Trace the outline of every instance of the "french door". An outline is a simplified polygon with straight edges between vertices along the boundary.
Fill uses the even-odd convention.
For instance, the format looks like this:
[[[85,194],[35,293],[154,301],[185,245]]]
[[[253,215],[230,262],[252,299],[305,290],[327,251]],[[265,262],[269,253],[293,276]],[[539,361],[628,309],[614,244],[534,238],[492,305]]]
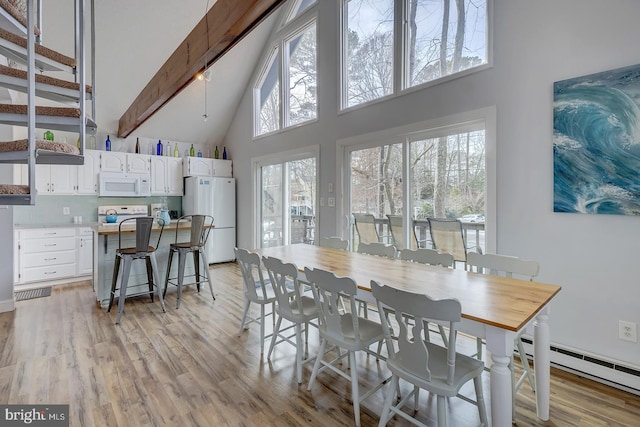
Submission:
[[[313,244],[315,239],[317,185],[317,156],[306,153],[302,155],[292,155],[288,161],[281,161],[284,156],[280,156],[279,160],[265,158],[257,161],[257,216],[258,222],[256,239],[262,248],[299,243]]]

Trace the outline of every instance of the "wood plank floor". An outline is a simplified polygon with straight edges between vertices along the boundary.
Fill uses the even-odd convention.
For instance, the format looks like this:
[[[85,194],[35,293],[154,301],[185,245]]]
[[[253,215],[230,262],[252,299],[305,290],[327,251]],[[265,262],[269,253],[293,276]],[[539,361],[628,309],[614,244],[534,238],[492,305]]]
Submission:
[[[323,426],[354,425],[349,382],[328,371],[322,373],[311,391],[305,390],[312,366],[303,366],[304,383],[298,387],[293,367],[294,353],[287,345],[277,346],[271,361],[261,358],[259,347],[259,326],[254,324],[238,338],[237,334],[243,303],[241,276],[236,264],[221,264],[211,268],[217,299],[212,301],[207,288],[198,294],[193,286],[184,290],[181,308],[175,310],[175,293],[167,294],[167,313],[162,313],[158,302],[151,303],[147,297],[127,300],[121,326],[114,325],[115,309],[108,313],[97,305],[90,284],[55,286],[51,297],[16,302],[15,312],[0,314],[0,402],[20,404],[69,404],[71,426]],[[550,422],[541,422],[535,416],[535,396],[525,384],[517,395],[517,426],[640,426],[640,397],[552,369]],[[476,426],[479,418],[475,407],[459,399],[451,399],[448,405],[450,426]],[[362,391],[389,374],[384,363],[363,354],[358,360]],[[384,392],[380,390],[362,404],[362,426],[376,426]],[[435,425],[435,400],[423,392],[418,416],[430,425]],[[313,355],[317,348],[317,336],[312,328],[308,352]],[[388,424],[395,426],[410,425],[397,417]],[[485,395],[489,406],[488,377],[485,373]],[[473,397],[473,390],[470,385],[466,390]],[[469,339],[469,345],[472,349],[476,341]]]

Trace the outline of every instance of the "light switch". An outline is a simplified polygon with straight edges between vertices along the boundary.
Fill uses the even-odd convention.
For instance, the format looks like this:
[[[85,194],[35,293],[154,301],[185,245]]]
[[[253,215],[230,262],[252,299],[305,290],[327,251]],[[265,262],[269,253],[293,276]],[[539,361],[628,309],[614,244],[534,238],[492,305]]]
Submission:
[[[321,197],[320,200],[320,205],[322,208],[325,204],[325,202],[324,197]]]
[[[335,197],[330,197],[328,198],[327,199],[329,208],[330,207],[335,207]]]
[[[333,183],[329,183],[328,186],[328,191],[329,193],[333,193]]]

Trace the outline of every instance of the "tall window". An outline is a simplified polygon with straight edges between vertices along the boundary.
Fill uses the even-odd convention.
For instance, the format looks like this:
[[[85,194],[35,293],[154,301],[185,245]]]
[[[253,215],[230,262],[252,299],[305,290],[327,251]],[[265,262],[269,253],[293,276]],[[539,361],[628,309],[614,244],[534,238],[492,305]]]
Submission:
[[[254,90],[254,136],[261,135],[317,119],[317,51],[316,22],[314,18],[301,24],[294,20],[289,22],[280,33],[270,54],[264,61],[262,71],[258,77]],[[298,1],[292,3],[293,7],[291,19],[298,17],[297,11],[311,8],[314,2],[310,1]]]
[[[344,76],[346,92],[343,96],[346,108],[371,101],[393,93],[394,21],[394,0],[349,0],[344,3],[343,11],[346,25],[344,37],[344,47],[345,65]]]
[[[405,86],[409,87],[421,84],[483,64],[487,63],[487,0],[457,0],[453,2],[449,0],[410,0],[408,6],[407,27],[407,41],[405,45],[406,58],[405,67],[408,79]]]
[[[397,91],[432,81],[488,63],[488,4],[490,0],[343,0],[342,58],[342,108],[348,108],[393,94]],[[395,28],[402,29],[401,37],[395,34]],[[394,58],[402,61],[396,65]]]

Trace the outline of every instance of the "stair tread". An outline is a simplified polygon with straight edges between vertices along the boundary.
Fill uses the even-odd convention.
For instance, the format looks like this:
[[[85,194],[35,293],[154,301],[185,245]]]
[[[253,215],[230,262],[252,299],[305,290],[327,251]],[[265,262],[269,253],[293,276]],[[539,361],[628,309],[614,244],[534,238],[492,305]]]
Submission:
[[[21,10],[18,9],[11,1],[7,0],[0,0],[0,9],[4,10],[5,12],[11,16],[17,21],[26,29],[27,25],[27,21],[26,17]],[[40,35],[40,31],[38,27],[34,27],[34,32],[36,35]]]
[[[62,54],[39,44],[35,44],[35,53],[70,67],[74,68],[77,64],[75,59]],[[1,38],[21,47],[26,48],[27,46],[27,39],[23,37],[0,28],[0,38]]]
[[[58,107],[36,106],[36,115],[41,116],[80,118],[81,112],[79,108],[69,107]],[[0,113],[15,114],[19,114],[24,115],[28,114],[28,105],[12,104],[0,104]]]
[[[21,194],[26,195],[30,194],[29,186],[25,185],[2,184],[0,184],[0,196],[5,195],[12,195]]]
[[[80,87],[79,83],[73,82],[52,77],[41,74],[36,74],[35,79],[37,83],[47,84],[63,88],[80,91]],[[27,78],[27,73],[26,71],[2,65],[0,65],[0,74],[26,80]],[[90,85],[86,85],[86,92],[91,94],[92,88]]]
[[[42,150],[46,150],[70,154],[80,154],[79,149],[73,145],[54,141],[36,140],[36,149]],[[19,139],[21,140],[5,141],[0,142],[0,153],[4,152],[25,151],[28,149],[28,139]]]

